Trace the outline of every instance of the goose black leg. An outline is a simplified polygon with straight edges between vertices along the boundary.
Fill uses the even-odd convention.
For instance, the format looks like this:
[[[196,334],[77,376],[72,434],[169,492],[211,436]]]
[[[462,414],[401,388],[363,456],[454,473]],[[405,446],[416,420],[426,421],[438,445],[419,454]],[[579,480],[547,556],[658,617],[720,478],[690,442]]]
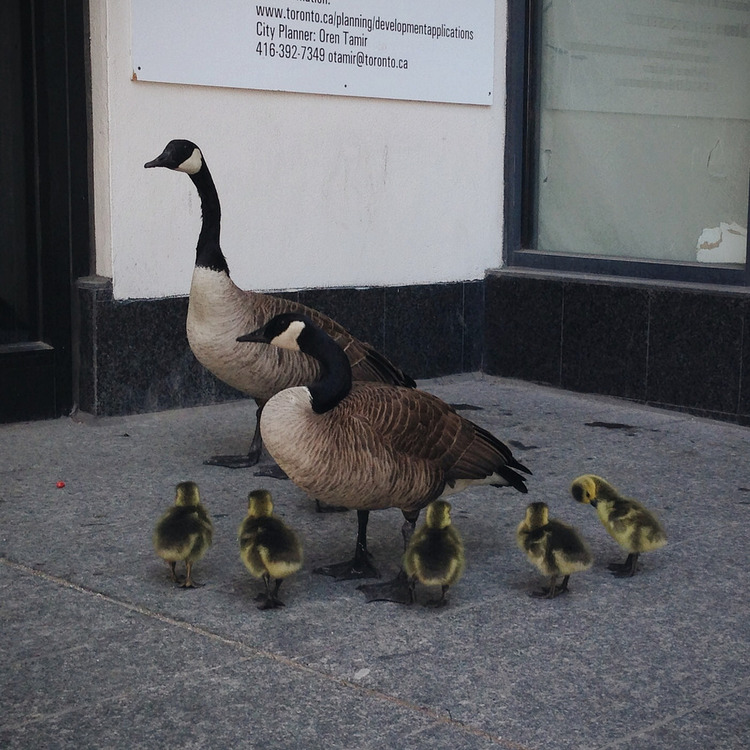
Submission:
[[[330,576],[340,580],[348,580],[366,578],[379,578],[380,574],[374,565],[372,557],[368,551],[366,533],[369,516],[369,511],[357,510],[358,526],[357,540],[353,559],[345,562],[318,567],[313,572],[319,574]]]
[[[411,587],[405,571],[401,568],[395,578],[390,581],[379,584],[364,584],[357,587],[364,593],[368,602],[379,601],[390,601],[403,604],[409,604],[413,602]],[[402,529],[402,535],[405,551],[413,534],[420,511],[412,512],[402,511],[405,519]]]
[[[617,577],[631,577],[635,575],[637,568],[637,561],[640,553],[630,553],[624,563],[610,563],[607,568]]]
[[[203,462],[204,464],[236,469],[237,468],[249,468],[256,465],[260,460],[263,448],[263,443],[260,430],[260,419],[263,407],[265,402],[260,402],[256,400],[257,407],[256,414],[256,423],[255,432],[247,454],[245,455],[219,455],[213,456]],[[275,470],[283,475],[275,477],[287,479],[286,475],[277,466]],[[273,476],[273,474],[265,474],[265,476]]]

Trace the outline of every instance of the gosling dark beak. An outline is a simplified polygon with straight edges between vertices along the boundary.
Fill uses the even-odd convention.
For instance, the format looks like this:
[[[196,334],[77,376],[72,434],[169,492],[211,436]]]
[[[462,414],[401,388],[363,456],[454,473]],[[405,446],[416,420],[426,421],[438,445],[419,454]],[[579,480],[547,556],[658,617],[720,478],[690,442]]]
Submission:
[[[167,163],[167,159],[166,152],[164,152],[154,159],[144,164],[144,168],[163,167],[169,168],[170,165]]]
[[[264,336],[264,328],[260,328],[255,331],[245,334],[239,337],[237,337],[236,341],[241,342],[245,342],[268,343],[268,339]]]

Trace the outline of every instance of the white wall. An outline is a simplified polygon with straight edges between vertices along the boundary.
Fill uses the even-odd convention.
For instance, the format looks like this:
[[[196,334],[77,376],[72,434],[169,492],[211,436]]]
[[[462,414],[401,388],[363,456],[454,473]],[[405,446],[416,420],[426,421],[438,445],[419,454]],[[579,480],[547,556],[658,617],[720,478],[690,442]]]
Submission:
[[[97,274],[112,276],[115,298],[152,298],[188,294],[200,221],[200,203],[189,177],[165,170],[143,170],[143,162],[156,157],[171,138],[189,138],[200,146],[213,174],[222,204],[222,245],[234,280],[242,287],[264,290],[333,286],[369,286],[443,282],[482,278],[486,268],[500,265],[502,232],[506,5],[496,4],[494,104],[490,107],[411,102],[147,83],[132,80],[129,0],[105,0],[91,5],[94,142],[94,198]]]

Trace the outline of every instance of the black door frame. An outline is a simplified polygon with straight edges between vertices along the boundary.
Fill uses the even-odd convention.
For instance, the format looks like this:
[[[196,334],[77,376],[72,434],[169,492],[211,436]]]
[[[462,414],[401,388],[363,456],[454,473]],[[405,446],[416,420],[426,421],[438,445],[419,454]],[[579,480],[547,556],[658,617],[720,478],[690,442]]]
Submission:
[[[37,311],[36,330],[30,342],[0,347],[0,422],[55,417],[69,412],[75,403],[74,376],[76,345],[74,331],[75,278],[89,274],[91,241],[89,199],[90,172],[88,30],[88,0],[61,0],[51,3],[40,0],[21,1],[24,66],[24,107],[28,139],[27,175],[29,210],[29,253],[36,280],[33,296]]]

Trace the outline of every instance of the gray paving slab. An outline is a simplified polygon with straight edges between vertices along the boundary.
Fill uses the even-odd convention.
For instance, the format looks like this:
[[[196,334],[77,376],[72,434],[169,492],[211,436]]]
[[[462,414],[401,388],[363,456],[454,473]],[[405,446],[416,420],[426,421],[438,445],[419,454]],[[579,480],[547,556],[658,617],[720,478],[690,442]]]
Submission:
[[[253,405],[249,402],[118,418],[73,418],[0,426],[0,591],[2,683],[0,746],[16,748],[70,747],[469,748],[742,748],[750,746],[750,672],[747,533],[750,510],[750,429],[680,414],[478,374],[425,381],[419,385],[449,401],[482,407],[464,414],[511,443],[517,456],[533,470],[528,495],[482,487],[453,497],[454,520],[467,546],[467,569],[443,610],[366,602],[353,582],[337,582],[312,574],[313,566],[350,556],[356,532],[355,513],[318,514],[312,501],[291,483],[201,464],[209,454],[245,450],[254,424]],[[251,600],[261,585],[248,577],[239,559],[236,535],[250,490],[265,486],[273,492],[277,511],[298,531],[305,545],[305,566],[281,587],[286,608],[260,613]],[[571,479],[584,472],[599,473],[661,515],[669,536],[668,547],[643,556],[641,572],[629,581],[612,578],[605,565],[625,556],[600,526],[593,509],[577,505],[567,493]],[[568,596],[547,602],[526,596],[541,580],[515,545],[515,531],[528,501],[547,501],[553,515],[579,527],[596,555],[593,569],[572,577]],[[160,513],[173,501],[173,485],[187,478],[197,481],[215,525],[215,544],[194,571],[202,587],[188,592],[171,586],[167,568],[151,550],[151,530]],[[392,510],[371,514],[371,549],[385,576],[396,571],[401,553],[401,514]]]

